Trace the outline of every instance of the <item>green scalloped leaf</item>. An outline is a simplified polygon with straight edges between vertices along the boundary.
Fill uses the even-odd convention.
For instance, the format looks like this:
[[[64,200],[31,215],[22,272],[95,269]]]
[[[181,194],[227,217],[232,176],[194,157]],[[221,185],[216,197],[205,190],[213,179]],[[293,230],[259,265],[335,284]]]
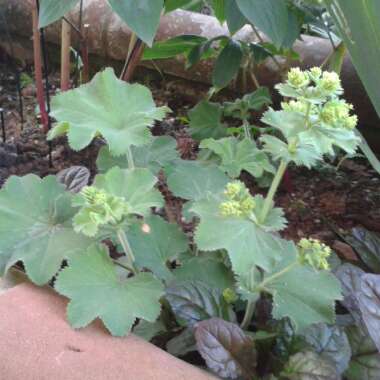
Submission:
[[[221,161],[220,168],[227,173],[230,177],[235,178],[239,177],[242,171],[245,170],[253,176],[257,178],[262,176],[265,171],[274,174],[275,170],[272,165],[271,165],[267,156],[264,152],[259,150],[253,140],[245,139],[241,141],[234,137],[230,137],[217,140],[213,139],[208,139],[201,141],[200,148],[212,150],[217,155],[218,155]]]
[[[160,313],[161,307],[159,300],[164,291],[163,284],[150,273],[140,273],[131,278],[120,280],[113,263],[108,254],[106,246],[94,245],[88,249],[85,254],[71,258],[68,266],[60,272],[55,284],[55,289],[61,294],[71,299],[67,308],[67,315],[71,325],[75,328],[83,328],[99,317],[114,336],[125,336],[130,330],[138,317],[149,322],[155,322]]]
[[[216,103],[212,103],[204,100],[199,103],[188,113],[190,122],[190,133],[193,138],[198,141],[208,138],[219,138],[227,136],[227,129],[226,125],[222,121],[223,113],[223,109],[220,105]]]
[[[55,118],[59,124],[49,132],[49,140],[57,135],[56,128],[61,128],[62,123],[69,126],[67,133],[70,147],[75,150],[80,150],[88,146],[94,138],[100,135],[107,141],[111,153],[115,155],[125,154],[132,145],[139,146],[147,144],[153,140],[149,129],[153,124],[155,120],[162,120],[169,109],[165,107],[156,108],[149,89],[139,84],[129,84],[118,79],[110,67],[95,75],[90,83],[83,85],[78,88],[61,93],[53,97],[51,107],[52,107],[51,116]]]
[[[188,240],[186,236],[176,224],[170,224],[158,216],[153,215],[142,222],[150,228],[143,229],[141,224],[135,224],[127,231],[129,241],[136,260],[136,265],[140,268],[148,268],[158,277],[165,280],[171,280],[173,276],[166,263],[188,249]]]
[[[338,280],[329,271],[315,271],[309,267],[296,264],[289,270],[274,279],[264,286],[273,296],[273,318],[278,319],[288,317],[293,321],[296,330],[301,330],[314,323],[335,323],[335,300],[342,300],[341,288]],[[297,263],[297,249],[293,242],[287,242],[284,246],[283,256],[282,260],[276,263],[270,272],[265,273],[264,277],[264,281],[275,274],[280,272],[293,263]]]
[[[48,176],[42,179],[32,174],[21,177],[10,177],[0,192],[0,269],[8,269],[18,261],[22,261],[29,277],[35,284],[42,285],[50,281],[60,268],[63,261],[86,249],[94,241],[76,232],[72,228],[72,217],[77,213],[77,208],[71,207],[73,195],[65,190],[63,185],[58,183],[55,176]]]
[[[282,241],[277,237],[247,218],[232,217],[232,216],[227,217],[220,214],[219,207],[223,199],[222,195],[210,195],[208,198],[195,202],[191,210],[197,214],[200,218],[200,222],[196,229],[195,236],[195,242],[200,250],[208,251],[212,251],[220,249],[226,249],[228,253],[235,273],[244,276],[248,274],[254,266],[259,266],[264,269],[269,270],[273,265],[275,261],[280,259],[283,247]],[[268,214],[268,218],[272,218],[271,213],[273,210]]]
[[[152,207],[162,207],[164,203],[161,193],[154,187],[157,182],[157,178],[147,169],[121,169],[118,167],[114,167],[107,172],[108,173],[97,175],[95,178],[93,186],[102,189],[111,194],[123,198],[128,202],[130,209],[130,213],[144,216],[149,214]]]
[[[143,146],[131,148],[135,167],[140,168],[147,168],[156,176],[160,169],[180,159],[177,149],[176,140],[169,136],[160,136],[158,137],[154,137],[151,143]],[[97,160],[97,167],[100,172],[104,172],[115,166],[119,166],[120,168],[127,169],[128,167],[127,155],[115,156],[111,155],[108,147],[105,146],[100,149]]]

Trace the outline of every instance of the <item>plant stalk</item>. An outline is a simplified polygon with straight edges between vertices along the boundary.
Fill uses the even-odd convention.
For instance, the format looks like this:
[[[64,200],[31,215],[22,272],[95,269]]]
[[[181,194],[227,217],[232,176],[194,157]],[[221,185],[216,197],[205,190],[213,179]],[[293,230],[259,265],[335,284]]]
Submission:
[[[248,301],[247,304],[247,308],[246,308],[244,317],[242,322],[240,326],[242,329],[246,329],[248,328],[253,316],[255,308],[255,302],[251,301]]]
[[[269,212],[272,205],[273,199],[276,192],[284,174],[287,167],[287,163],[283,160],[282,160],[279,166],[275,176],[273,180],[267,195],[265,199],[263,208],[261,213],[260,220],[263,224]]]
[[[127,152],[127,156],[128,168],[131,169],[135,169],[135,167],[133,155],[132,151],[130,147],[128,147]]]
[[[133,273],[136,274],[139,272],[134,263],[135,261],[135,257],[132,250],[127,237],[125,233],[121,228],[117,232],[117,236],[121,245],[122,245],[124,252],[126,255],[128,263],[128,267],[130,267]]]
[[[71,26],[64,20],[62,20],[61,43],[61,91],[65,91],[69,90],[70,86],[70,57],[71,51],[70,53],[71,41]]]

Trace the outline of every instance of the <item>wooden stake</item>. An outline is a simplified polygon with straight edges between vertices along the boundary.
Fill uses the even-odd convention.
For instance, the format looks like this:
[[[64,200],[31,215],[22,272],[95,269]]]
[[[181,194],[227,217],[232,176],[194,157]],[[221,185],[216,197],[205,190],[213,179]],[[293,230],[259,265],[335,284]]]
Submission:
[[[89,80],[89,67],[88,46],[88,34],[90,25],[88,24],[84,24],[83,26],[82,33],[81,50],[81,54],[83,66],[82,71],[82,84],[87,83]]]
[[[70,52],[71,42],[71,26],[64,20],[62,20],[61,43],[61,91],[67,91],[70,87],[70,58],[71,50]]]
[[[37,1],[32,7],[33,38],[34,58],[34,67],[36,88],[37,98],[39,106],[42,124],[46,133],[48,129],[48,115],[46,109],[42,76],[41,50],[40,33],[38,26],[38,6]]]

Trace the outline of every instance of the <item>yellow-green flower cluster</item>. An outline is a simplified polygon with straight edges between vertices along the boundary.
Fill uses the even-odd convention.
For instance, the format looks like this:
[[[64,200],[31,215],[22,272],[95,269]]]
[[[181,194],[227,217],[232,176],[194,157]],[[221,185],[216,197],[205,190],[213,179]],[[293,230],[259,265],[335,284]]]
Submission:
[[[307,112],[308,104],[307,102],[300,100],[291,100],[288,102],[282,102],[281,105],[283,110],[285,111],[292,112],[296,112],[304,114]]]
[[[300,68],[293,68],[288,72],[288,76],[287,81],[289,85],[293,87],[298,89],[301,88],[308,86],[310,83],[310,78],[307,72],[300,70]]]
[[[225,216],[248,217],[251,215],[256,205],[255,201],[244,184],[240,181],[234,181],[227,184],[224,194],[227,200],[221,203],[219,207],[221,215]]]
[[[238,297],[236,293],[233,289],[229,288],[225,288],[223,292],[223,297],[225,301],[229,304],[231,304],[237,301],[238,299]]]
[[[310,238],[310,239],[303,238],[299,241],[298,246],[298,258],[299,262],[303,265],[309,265],[313,268],[317,270],[329,270],[329,264],[327,260],[331,253],[331,249],[323,243],[322,244],[319,240]]]
[[[91,186],[83,188],[80,194],[83,198],[84,202],[81,209],[74,217],[74,228],[77,232],[81,232],[89,236],[93,236],[97,233],[100,226],[119,223],[129,212],[129,207],[127,203],[123,198],[110,194],[103,190]]]
[[[356,127],[358,119],[356,115],[350,115],[350,111],[353,110],[353,106],[343,100],[335,99],[331,100],[324,104],[320,112],[320,118],[322,122],[331,126],[339,128],[343,128],[352,129]]]
[[[297,90],[303,90],[307,93],[313,94],[314,97],[317,93],[323,96],[335,96],[339,95],[343,92],[340,79],[337,73],[333,72],[326,71],[322,71],[319,67],[314,67],[309,70],[303,71],[299,68],[293,68],[288,72],[287,81],[286,83],[293,88]]]

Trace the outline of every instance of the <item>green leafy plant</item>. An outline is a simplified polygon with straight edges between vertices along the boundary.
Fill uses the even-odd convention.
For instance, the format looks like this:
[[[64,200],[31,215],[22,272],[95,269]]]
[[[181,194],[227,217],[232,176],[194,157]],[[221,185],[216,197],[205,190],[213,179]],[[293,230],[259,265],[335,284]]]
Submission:
[[[351,114],[352,107],[341,98],[342,89],[337,75],[314,68],[308,71],[291,70],[285,83],[276,87],[288,100],[276,111],[270,107],[261,120],[269,127],[261,128],[255,140],[250,127],[251,112],[269,103],[266,91],[261,89],[234,102],[223,104],[204,102],[203,107],[215,110],[213,114],[192,110],[190,131],[195,129],[200,142],[201,152],[197,160],[188,161],[180,159],[173,138],[153,137],[149,130],[155,120],[164,118],[167,108],[156,108],[148,88],[119,81],[109,68],[95,76],[91,83],[58,95],[53,100],[52,114],[58,122],[50,137],[65,133],[72,149],[82,149],[98,138],[104,144],[97,161],[100,174],[90,181],[88,171],[81,167],[74,167],[43,179],[30,175],[10,178],[0,193],[0,268],[3,272],[21,261],[30,279],[40,285],[53,281],[55,290],[70,299],[67,311],[68,320],[74,328],[82,328],[99,317],[114,336],[122,336],[133,331],[150,340],[157,334],[168,333],[167,349],[180,356],[197,349],[210,369],[222,377],[250,379],[254,376],[275,374],[278,379],[338,379],[340,374],[364,371],[351,356],[349,326],[335,326],[335,302],[340,300],[379,348],[377,313],[378,275],[365,273],[356,267],[339,267],[335,275],[330,271],[331,249],[316,239],[306,238],[294,243],[279,236],[287,223],[283,210],[275,205],[275,195],[287,165],[293,164],[311,167],[338,149],[354,153],[359,141],[354,132],[356,117]],[[165,221],[164,200],[159,189],[166,185],[173,195],[183,200],[183,218],[196,227],[186,235],[179,225]],[[253,180],[259,179],[266,173],[272,176],[267,195],[253,194],[244,179],[243,172]],[[228,121],[232,118],[243,124],[243,130],[227,137]],[[263,371],[257,364],[258,354],[275,358]],[[255,318],[264,303],[270,312],[264,323]],[[368,362],[372,362],[376,356],[370,347]],[[359,349],[351,347],[354,355]]]

